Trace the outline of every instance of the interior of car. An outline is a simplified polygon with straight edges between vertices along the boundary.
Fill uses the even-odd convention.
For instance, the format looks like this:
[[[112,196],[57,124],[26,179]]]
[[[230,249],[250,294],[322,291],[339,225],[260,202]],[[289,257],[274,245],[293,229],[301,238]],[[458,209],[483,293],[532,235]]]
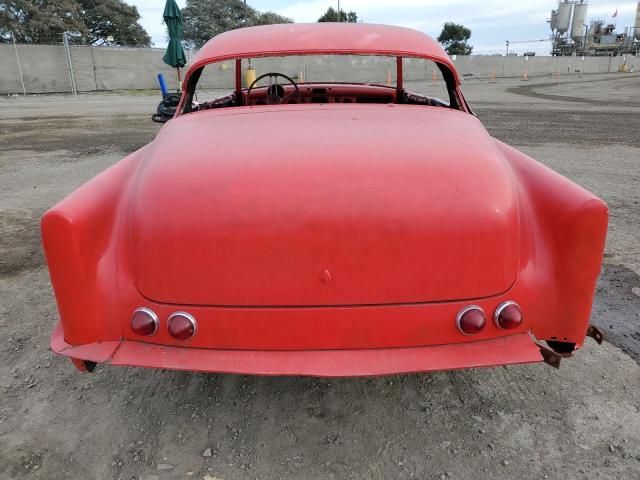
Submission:
[[[424,59],[403,59],[392,57],[341,55],[327,55],[314,60],[313,56],[299,57],[268,57],[257,59],[239,59],[234,63],[217,63],[206,65],[193,72],[185,86],[187,90],[187,99],[180,113],[189,113],[213,109],[250,106],[305,104],[403,104],[445,108],[462,109],[452,74],[446,66]],[[241,76],[234,71],[241,68]]]

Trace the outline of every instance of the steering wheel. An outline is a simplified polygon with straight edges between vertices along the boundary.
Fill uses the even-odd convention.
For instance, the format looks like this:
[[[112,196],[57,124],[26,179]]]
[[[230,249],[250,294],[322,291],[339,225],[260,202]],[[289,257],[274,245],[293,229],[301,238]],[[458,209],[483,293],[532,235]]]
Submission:
[[[275,72],[269,72],[271,73],[266,73],[256,78],[249,87],[247,91],[247,105],[250,105],[250,96],[253,89],[259,81],[267,77],[269,78],[269,83],[267,89],[266,103],[270,105],[273,104],[280,104],[284,102],[295,95],[298,97],[298,103],[301,103],[301,95],[298,86],[294,80],[284,74]],[[288,95],[285,95],[285,90],[283,86],[278,83],[278,77],[281,77],[285,79],[296,89]]]

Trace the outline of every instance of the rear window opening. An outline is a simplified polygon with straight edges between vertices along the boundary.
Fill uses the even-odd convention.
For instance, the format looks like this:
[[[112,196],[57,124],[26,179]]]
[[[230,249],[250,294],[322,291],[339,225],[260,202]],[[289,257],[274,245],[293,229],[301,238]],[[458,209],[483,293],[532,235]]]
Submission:
[[[445,108],[462,109],[453,75],[447,66],[427,59],[372,55],[297,55],[274,57],[247,58],[207,64],[192,74],[186,87],[188,95],[181,114],[219,108],[246,106],[309,104],[388,104],[393,103]],[[239,67],[240,71],[238,77],[235,70]]]

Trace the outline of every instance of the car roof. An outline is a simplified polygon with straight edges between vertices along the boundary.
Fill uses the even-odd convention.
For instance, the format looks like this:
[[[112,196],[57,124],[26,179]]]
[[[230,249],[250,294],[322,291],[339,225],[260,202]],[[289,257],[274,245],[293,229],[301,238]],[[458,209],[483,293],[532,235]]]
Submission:
[[[443,49],[434,39],[423,33],[409,28],[385,25],[325,22],[327,23],[305,23],[280,24],[242,28],[225,32],[209,40],[197,53],[190,69],[191,70],[213,62],[241,58],[252,58],[270,56],[341,54],[379,55],[426,58],[446,65],[453,73],[458,84],[459,80],[455,68],[449,57]]]

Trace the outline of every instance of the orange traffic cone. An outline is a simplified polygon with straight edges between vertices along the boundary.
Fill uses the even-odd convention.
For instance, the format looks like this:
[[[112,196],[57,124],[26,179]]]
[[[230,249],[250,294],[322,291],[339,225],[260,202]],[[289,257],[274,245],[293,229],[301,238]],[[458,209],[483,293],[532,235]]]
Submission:
[[[437,75],[434,69],[432,72],[432,85],[436,85],[437,81]]]
[[[388,69],[387,74],[387,86],[391,86],[391,81],[392,83],[391,76],[391,71],[392,70]]]

